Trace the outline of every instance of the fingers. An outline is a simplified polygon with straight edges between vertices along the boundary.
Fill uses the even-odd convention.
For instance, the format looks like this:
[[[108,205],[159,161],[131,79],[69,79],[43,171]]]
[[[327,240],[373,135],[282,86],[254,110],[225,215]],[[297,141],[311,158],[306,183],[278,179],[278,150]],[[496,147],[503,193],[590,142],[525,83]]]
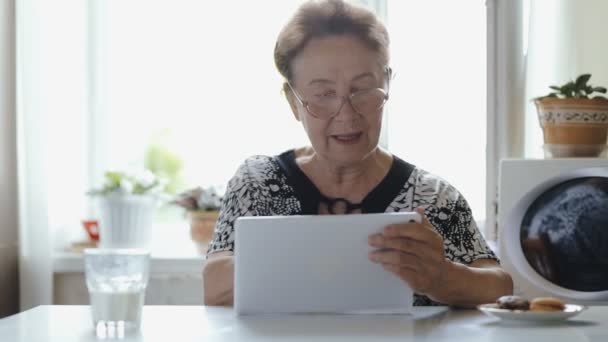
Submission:
[[[400,257],[387,255],[383,258],[378,258],[387,261],[381,264],[384,269],[394,274],[404,281],[416,292],[420,294],[428,294],[436,288],[436,286],[442,282],[442,270],[438,267],[430,267],[416,262],[415,258],[409,257]],[[400,264],[395,264],[394,260],[399,260]]]
[[[434,283],[429,279],[420,276],[419,272],[408,268],[400,267],[393,265],[385,264],[387,265],[382,265],[384,269],[394,274],[408,284],[416,293],[425,294],[427,289],[433,287]]]
[[[421,207],[418,207],[413,210],[420,215],[422,219],[422,223],[425,220],[429,221],[428,220],[425,214],[425,209]]]
[[[443,240],[442,236],[435,230],[426,217],[422,208],[415,209],[422,217],[421,223],[408,223],[389,225],[380,233],[371,235],[368,240],[369,245],[379,249],[369,253],[369,259],[373,262],[381,264],[383,268],[399,277],[418,293],[424,294],[430,291],[434,291],[435,286],[441,283],[442,273],[446,263]]]
[[[369,257],[371,261],[385,265],[393,265],[398,267],[407,268],[414,270],[418,270],[420,267],[420,261],[418,257],[414,254],[406,253],[394,250],[386,250],[384,251],[375,251],[370,253]]]
[[[432,227],[432,226],[425,213],[425,209],[421,207],[418,207],[413,210],[421,216],[421,224],[425,226]]]
[[[390,239],[389,243],[382,246],[380,250],[376,250],[369,253],[369,259],[374,262],[397,264],[401,264],[418,269],[425,267],[422,265],[433,265],[440,264],[444,258],[443,250],[439,251],[432,250],[425,245],[412,240],[408,241],[404,239]]]
[[[391,240],[407,240],[421,244],[436,246],[443,245],[443,239],[435,230],[420,227],[420,224],[398,224],[396,225],[388,225],[381,234],[375,234],[370,236],[368,240],[371,245],[377,247],[383,247],[385,243]]]
[[[390,238],[400,237],[403,238],[407,238],[424,242],[428,240],[432,233],[421,227],[421,224],[415,223],[405,223],[403,224],[394,224],[386,226],[381,234],[385,237]]]
[[[416,271],[411,269],[390,264],[382,264],[383,268],[388,271],[396,275],[409,283],[415,278],[417,278],[416,273]]]
[[[407,239],[393,238],[388,240],[392,242],[402,240],[400,243],[406,242],[404,246],[411,242],[414,247],[410,249],[414,252],[406,252],[395,249],[386,249],[373,251],[369,254],[369,258],[372,262],[380,264],[388,271],[395,274],[404,281],[418,293],[424,294],[431,290],[436,283],[440,281],[442,271],[445,267],[445,260],[442,253],[437,253],[428,248],[420,247],[425,245],[413,240],[407,241]]]
[[[420,208],[415,209],[422,217],[422,223],[407,223],[390,225],[385,228],[382,233],[372,235],[367,239],[370,246],[383,249],[390,249],[407,253],[413,254],[426,261],[435,262],[439,258],[444,258],[444,242],[442,236],[436,232],[424,214],[424,210]]]
[[[428,244],[420,241],[407,238],[402,238],[398,237],[394,238],[387,238],[380,234],[376,234],[369,237],[368,241],[370,246],[378,248],[386,248],[415,254],[419,251],[423,251],[429,249]]]
[[[413,222],[389,225],[385,227],[382,233],[385,237],[400,237],[412,239],[424,242],[433,240],[438,235],[428,219],[424,213],[424,209],[417,207],[416,212],[420,214],[422,218],[421,223]]]
[[[421,216],[421,223],[423,226],[428,228],[434,231],[434,229],[428,218],[425,213],[425,209],[420,207],[419,207],[414,210]]]

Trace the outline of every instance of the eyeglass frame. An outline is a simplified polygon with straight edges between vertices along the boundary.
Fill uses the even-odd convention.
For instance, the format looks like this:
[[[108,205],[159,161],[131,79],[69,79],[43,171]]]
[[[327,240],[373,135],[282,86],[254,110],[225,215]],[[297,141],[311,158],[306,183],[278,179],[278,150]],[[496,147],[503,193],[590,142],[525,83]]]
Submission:
[[[300,104],[302,106],[303,106],[310,115],[318,119],[324,120],[328,120],[338,115],[343,107],[345,102],[348,101],[351,106],[356,113],[360,115],[365,116],[372,113],[360,113],[353,105],[351,100],[353,96],[357,94],[365,91],[374,90],[381,90],[384,94],[384,100],[380,106],[377,109],[383,108],[389,98],[389,94],[390,82],[394,77],[392,70],[393,69],[388,66],[385,67],[385,72],[387,76],[386,83],[386,90],[380,87],[374,88],[370,88],[357,91],[350,94],[346,96],[340,96],[341,100],[342,100],[339,107],[333,114],[326,117],[321,117],[313,112],[308,108],[309,103],[308,101],[304,101],[298,93],[294,88],[288,79],[286,82],[288,86]]]

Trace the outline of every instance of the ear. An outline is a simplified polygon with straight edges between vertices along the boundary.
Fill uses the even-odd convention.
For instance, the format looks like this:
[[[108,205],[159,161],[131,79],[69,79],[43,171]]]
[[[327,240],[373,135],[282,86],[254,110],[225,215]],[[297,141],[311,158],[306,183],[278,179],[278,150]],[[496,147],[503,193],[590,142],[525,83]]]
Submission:
[[[283,93],[289,104],[291,109],[294,116],[297,121],[301,121],[300,118],[298,108],[298,102],[295,97],[295,96],[289,87],[288,87],[286,83],[283,89]]]

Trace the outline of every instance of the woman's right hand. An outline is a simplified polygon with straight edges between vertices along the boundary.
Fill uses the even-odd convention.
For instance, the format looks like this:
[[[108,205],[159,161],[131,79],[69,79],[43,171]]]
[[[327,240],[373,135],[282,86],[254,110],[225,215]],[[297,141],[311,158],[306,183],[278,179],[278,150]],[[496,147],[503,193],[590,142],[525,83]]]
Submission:
[[[207,259],[203,271],[204,295],[204,304],[215,306],[233,306],[234,274],[234,257],[233,252],[225,251],[210,254]]]

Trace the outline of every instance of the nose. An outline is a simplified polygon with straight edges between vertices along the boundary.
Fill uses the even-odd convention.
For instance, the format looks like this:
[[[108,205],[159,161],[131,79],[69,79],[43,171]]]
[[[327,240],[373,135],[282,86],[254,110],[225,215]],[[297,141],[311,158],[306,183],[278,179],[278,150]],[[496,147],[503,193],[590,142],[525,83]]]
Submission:
[[[355,117],[359,115],[354,108],[349,97],[343,95],[341,104],[333,118],[336,119],[340,121],[345,121],[352,120],[354,116]]]

